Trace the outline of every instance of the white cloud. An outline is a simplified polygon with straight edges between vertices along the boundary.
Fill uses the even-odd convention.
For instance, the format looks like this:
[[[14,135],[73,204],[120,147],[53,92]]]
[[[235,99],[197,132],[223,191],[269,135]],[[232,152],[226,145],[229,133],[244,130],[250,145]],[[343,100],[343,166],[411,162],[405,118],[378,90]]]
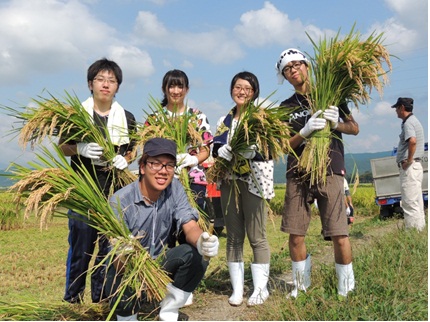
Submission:
[[[398,19],[394,18],[391,18],[386,21],[382,23],[376,23],[370,27],[371,32],[375,31],[378,33],[383,33],[384,44],[393,52],[405,52],[410,51],[412,48],[423,45],[419,43],[420,37],[417,30],[409,29],[403,24],[399,23]]]
[[[53,73],[63,68],[85,65],[88,56],[98,56],[103,44],[115,42],[110,36],[116,32],[106,24],[99,21],[90,13],[87,8],[77,1],[35,0],[30,1],[22,0],[13,0],[0,8],[0,28],[2,32],[0,39],[0,67],[0,83],[25,80],[21,75],[33,72]]]
[[[110,51],[111,59],[117,62],[121,68],[124,74],[129,80],[138,79],[142,77],[146,78],[150,76],[154,73],[155,69],[152,63],[152,60],[150,56],[147,52],[143,51],[136,47],[131,46],[127,47],[121,46],[112,46],[109,51]]]
[[[361,108],[359,111],[357,108],[353,108],[352,110],[352,114],[353,116],[355,121],[360,125],[365,124],[370,120],[372,119],[372,116],[367,108]]]
[[[227,30],[220,29],[212,31],[193,33],[182,30],[169,30],[158,20],[157,16],[150,12],[142,11],[137,16],[134,30],[136,43],[143,45],[151,45],[157,47],[171,49],[175,50],[190,57],[195,57],[214,63],[230,63],[242,57],[243,52],[238,43],[233,39]]]
[[[237,38],[245,45],[251,47],[262,47],[273,44],[277,45],[301,48],[301,44],[308,48],[309,44],[308,34],[311,39],[317,40],[326,37],[331,37],[335,35],[336,31],[328,29],[321,29],[312,24],[305,25],[300,19],[291,20],[287,13],[280,11],[270,2],[266,1],[262,9],[249,11],[243,14],[240,19],[240,24],[233,28]]]
[[[411,28],[427,32],[428,8],[428,1],[420,0],[385,0],[387,6],[393,10],[404,25],[411,26]]]
[[[188,60],[184,60],[182,64],[181,63],[182,68],[186,69],[190,69],[194,67],[194,63],[193,65],[192,61]]]
[[[377,134],[371,132],[367,132],[363,133],[360,132],[359,136],[345,136],[345,150],[347,154],[352,147],[354,151],[362,152],[377,152],[389,150],[391,146],[381,150],[381,142],[382,138]]]
[[[157,44],[159,40],[165,39],[169,37],[169,33],[162,23],[158,21],[158,19],[156,15],[150,12],[144,11],[140,11],[137,16],[135,25],[134,30],[140,42],[144,44],[148,43],[153,44]]]
[[[390,50],[394,53],[401,52],[411,52],[412,49],[416,48],[420,48],[424,45],[427,46],[428,40],[428,2],[420,0],[385,0],[388,7],[392,9],[395,15],[384,22],[375,23],[369,28],[370,32],[374,31],[384,32],[385,44],[389,45]]]
[[[387,102],[378,102],[380,103],[376,104],[373,110],[375,115],[380,116],[391,115],[396,115],[394,111],[391,107],[391,106],[395,103],[391,104]]]
[[[298,30],[302,31],[306,29],[306,28],[299,19],[291,20],[287,14],[280,11],[271,3],[267,1],[262,9],[249,11],[243,14],[240,19],[241,24],[236,26],[234,30],[238,38],[245,44],[252,47],[261,47],[265,45],[274,43],[282,45],[298,42],[298,41],[302,42],[306,40],[306,35],[302,32],[297,32]],[[310,25],[308,28],[313,29]]]

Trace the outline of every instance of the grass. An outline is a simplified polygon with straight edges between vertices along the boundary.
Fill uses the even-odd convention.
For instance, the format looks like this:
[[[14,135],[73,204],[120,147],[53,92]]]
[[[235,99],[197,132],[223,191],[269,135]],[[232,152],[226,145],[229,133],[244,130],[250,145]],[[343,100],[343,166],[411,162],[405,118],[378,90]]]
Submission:
[[[265,305],[245,310],[244,320],[428,320],[428,241],[426,232],[404,231],[400,225],[396,229],[396,223],[402,223],[397,219],[379,221],[377,211],[370,214],[368,209],[359,207],[360,185],[353,197],[356,209],[356,219],[351,228],[351,232],[356,280],[356,290],[345,300],[338,299],[336,292],[336,283],[331,243],[321,240],[319,218],[314,215],[307,239],[307,246],[313,257],[312,285],[307,294],[302,294],[294,301],[285,299],[285,288],[275,282],[276,277],[291,271],[286,234],[279,231],[280,217],[275,215],[273,222],[268,222],[268,233],[271,250],[271,295]],[[4,231],[0,233],[0,311],[0,320],[105,320],[109,312],[107,305],[91,305],[88,288],[85,296],[86,304],[72,306],[61,302],[64,291],[65,275],[65,264],[67,252],[67,219],[56,218],[49,222],[47,230],[40,230],[38,222],[27,222],[22,228]],[[231,293],[225,254],[225,234],[220,236],[220,252],[217,258],[212,259],[205,278],[194,293],[196,304],[182,311],[190,311],[210,305],[212,296],[222,295],[228,308],[227,298]],[[247,292],[253,287],[249,265],[252,260],[250,246],[245,242],[245,280]],[[278,186],[274,201],[283,199],[284,190]],[[155,314],[139,318],[149,320],[155,319]],[[329,253],[329,260],[318,260]]]

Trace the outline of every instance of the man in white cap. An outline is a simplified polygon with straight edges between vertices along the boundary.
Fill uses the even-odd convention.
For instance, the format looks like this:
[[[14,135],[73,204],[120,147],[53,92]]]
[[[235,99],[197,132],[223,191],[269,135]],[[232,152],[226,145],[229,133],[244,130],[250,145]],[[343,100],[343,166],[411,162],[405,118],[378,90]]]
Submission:
[[[400,97],[392,107],[395,108],[398,118],[402,119],[402,129],[398,145],[396,160],[399,167],[400,175],[400,182],[402,206],[404,213],[405,228],[415,228],[420,231],[425,228],[425,217],[422,191],[423,169],[421,162],[424,155],[424,134],[422,125],[413,113],[413,98]]]
[[[328,106],[324,112],[320,110],[311,115],[307,94],[309,93],[308,72],[309,61],[303,53],[297,49],[291,48],[282,52],[275,66],[279,84],[285,79],[295,88],[295,93],[280,104],[292,110],[289,116],[289,124],[295,133],[290,140],[290,144],[296,154],[287,156],[287,183],[284,210],[281,227],[281,231],[289,233],[289,249],[292,261],[292,268],[294,288],[288,296],[297,297],[299,290],[305,291],[311,285],[311,258],[306,249],[305,240],[311,217],[311,205],[316,198],[318,204],[324,237],[332,239],[334,248],[335,266],[338,279],[338,294],[345,296],[356,287],[352,264],[352,254],[348,226],[345,216],[344,189],[343,187],[345,171],[344,160],[344,149],[342,141],[342,133],[355,135],[359,133],[359,128],[346,104],[342,104],[339,108],[335,106]],[[308,173],[298,173],[296,156],[300,158],[308,138],[313,132],[323,129],[328,121],[332,131],[330,146],[330,157],[331,161],[327,169],[327,178],[326,183],[310,184]]]

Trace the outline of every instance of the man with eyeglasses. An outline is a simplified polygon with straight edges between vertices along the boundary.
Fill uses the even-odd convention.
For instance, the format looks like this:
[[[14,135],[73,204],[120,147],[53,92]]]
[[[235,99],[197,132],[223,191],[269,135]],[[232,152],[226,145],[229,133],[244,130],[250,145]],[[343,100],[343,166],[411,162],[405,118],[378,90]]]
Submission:
[[[293,86],[295,91],[293,95],[280,104],[286,108],[290,109],[289,122],[294,134],[290,139],[290,144],[294,151],[294,155],[288,155],[287,164],[287,182],[281,231],[289,234],[289,248],[292,261],[292,271],[294,288],[288,297],[296,298],[299,291],[305,291],[311,286],[311,256],[307,252],[305,240],[311,217],[311,204],[317,200],[324,237],[332,239],[334,250],[335,267],[338,279],[338,294],[345,297],[356,286],[352,264],[352,252],[349,237],[348,223],[345,219],[344,186],[345,167],[344,162],[344,149],[342,141],[342,133],[355,135],[359,133],[359,128],[346,104],[327,107],[323,113],[321,109],[312,115],[307,96],[309,92],[308,69],[308,60],[302,52],[294,48],[289,48],[281,53],[280,57],[275,65],[279,84],[283,84],[284,78]],[[330,144],[330,163],[327,167],[327,176],[326,183],[310,185],[308,173],[298,172],[297,167],[298,158],[302,155],[307,139],[313,132],[323,129],[328,121],[332,132]]]
[[[112,142],[117,150],[117,155],[111,160],[103,159],[103,149],[95,142],[82,142],[66,137],[60,138],[59,145],[65,156],[71,156],[71,167],[77,172],[82,168],[86,168],[104,194],[108,199],[112,182],[113,171],[124,170],[132,159],[132,151],[135,144],[134,140],[130,138],[135,130],[135,116],[126,110],[114,99],[122,82],[122,72],[119,66],[113,61],[103,58],[95,62],[88,68],[87,75],[88,86],[92,95],[81,104],[91,116],[94,122],[103,134],[109,135]],[[82,215],[69,211],[69,234],[68,238],[69,248],[66,265],[66,286],[64,300],[71,303],[79,303],[83,301],[87,270],[96,245],[98,239],[98,252],[95,262],[95,267],[103,260],[108,252],[109,243],[103,236],[99,236],[97,230],[81,220]],[[106,298],[102,292],[105,275],[105,266],[98,266],[91,275],[91,294],[92,302],[96,303]]]
[[[178,319],[179,311],[204,276],[209,262],[202,257],[215,257],[218,253],[219,241],[215,235],[210,236],[207,232],[203,232],[198,223],[198,212],[189,203],[184,188],[178,179],[174,177],[176,162],[176,142],[162,138],[154,138],[147,141],[144,146],[143,154],[138,163],[139,167],[139,179],[116,192],[110,199],[114,211],[123,210],[117,214],[119,219],[124,221],[132,234],[138,238],[143,247],[147,249],[152,258],[162,257],[161,263],[165,271],[169,272],[173,282],[168,284],[166,296],[160,304],[159,319],[165,321],[174,321]],[[121,301],[116,310],[117,320],[137,320],[137,316],[141,303],[134,298],[129,301]],[[115,265],[110,265],[105,290],[109,293],[114,295],[121,276],[121,261],[120,257]],[[169,240],[172,226],[178,231],[183,231],[187,242],[166,250]],[[129,298],[129,295],[135,294],[136,290],[130,290],[122,298]],[[117,301],[112,299],[111,306]]]

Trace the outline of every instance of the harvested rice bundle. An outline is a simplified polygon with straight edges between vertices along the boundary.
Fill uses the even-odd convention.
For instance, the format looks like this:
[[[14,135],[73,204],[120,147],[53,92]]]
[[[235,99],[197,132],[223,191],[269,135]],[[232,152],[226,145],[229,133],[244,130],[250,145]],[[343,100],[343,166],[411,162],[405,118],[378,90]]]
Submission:
[[[169,115],[157,99],[151,97],[149,107],[152,113],[147,113],[147,119],[144,125],[137,128],[137,142],[136,146],[142,147],[147,140],[156,137],[161,137],[172,140],[177,144],[177,154],[188,153],[189,149],[195,149],[197,150],[207,144],[205,137],[205,132],[199,129],[199,120],[196,114],[192,113],[188,113]],[[198,224],[203,230],[208,231],[207,220],[208,215],[197,204],[196,197],[190,187],[189,180],[189,176],[186,168],[182,168],[177,174],[187,194],[189,203],[200,212]],[[177,164],[178,168],[181,165]]]
[[[360,104],[367,104],[370,100],[370,94],[374,87],[382,97],[383,88],[388,82],[387,74],[392,68],[388,51],[382,44],[382,34],[373,33],[362,41],[360,33],[355,31],[354,26],[344,39],[340,39],[339,33],[331,39],[324,38],[317,43],[311,39],[315,56],[310,58],[310,70],[308,100],[313,113],[320,109],[324,110],[331,105],[340,106],[338,105],[351,102],[358,108]],[[330,162],[329,153],[329,147],[332,135],[329,123],[326,128],[317,132],[309,138],[298,164],[299,171],[310,174],[310,183],[326,182],[327,166]],[[384,62],[387,66],[388,70],[383,69]]]
[[[36,155],[38,162],[29,162],[29,168],[13,163],[10,168],[11,178],[17,181],[8,191],[15,193],[17,204],[22,197],[26,197],[25,204],[26,208],[25,215],[28,216],[32,213],[41,218],[41,226],[51,216],[69,217],[67,213],[60,209],[70,209],[85,216],[85,221],[110,240],[113,246],[106,258],[100,265],[111,265],[117,255],[125,257],[125,265],[124,276],[116,294],[121,294],[128,286],[136,290],[135,296],[140,298],[143,292],[149,301],[155,300],[159,301],[164,297],[167,284],[171,281],[167,274],[142,246],[137,238],[132,237],[124,221],[118,220],[107,199],[99,189],[89,173],[85,168],[81,168],[79,173],[72,170],[59,148],[55,145],[56,157],[46,148],[42,148],[44,155]],[[110,313],[114,313],[115,305]]]
[[[277,160],[284,157],[285,153],[294,153],[289,144],[290,134],[290,129],[285,122],[289,112],[285,108],[275,107],[273,102],[266,108],[262,107],[265,102],[255,105],[250,102],[238,122],[237,126],[229,143],[233,157],[231,161],[221,158],[216,158],[214,164],[208,171],[208,182],[215,182],[221,180],[225,180],[232,171],[240,174],[249,172],[249,160],[243,157],[242,153],[247,152],[250,145],[256,145],[260,154],[267,160],[272,159]],[[217,130],[217,135],[227,130],[222,126]]]
[[[77,97],[65,92],[64,103],[50,94],[50,98],[46,98],[32,99],[37,107],[23,107],[19,109],[15,109],[8,107],[2,107],[10,115],[22,121],[10,131],[19,135],[19,142],[21,146],[25,147],[29,141],[33,147],[37,144],[41,144],[45,138],[59,137],[66,138],[65,143],[72,140],[79,142],[95,142],[103,148],[103,152],[102,161],[107,161],[106,171],[113,171],[113,179],[111,191],[113,194],[114,186],[121,187],[136,180],[136,176],[127,169],[121,170],[116,169],[111,163],[112,159],[116,156],[117,152],[109,134],[107,128],[104,134],[100,129],[93,121],[92,116],[85,109]],[[127,133],[116,133],[117,140],[130,135]],[[116,132],[120,132],[119,128]]]

